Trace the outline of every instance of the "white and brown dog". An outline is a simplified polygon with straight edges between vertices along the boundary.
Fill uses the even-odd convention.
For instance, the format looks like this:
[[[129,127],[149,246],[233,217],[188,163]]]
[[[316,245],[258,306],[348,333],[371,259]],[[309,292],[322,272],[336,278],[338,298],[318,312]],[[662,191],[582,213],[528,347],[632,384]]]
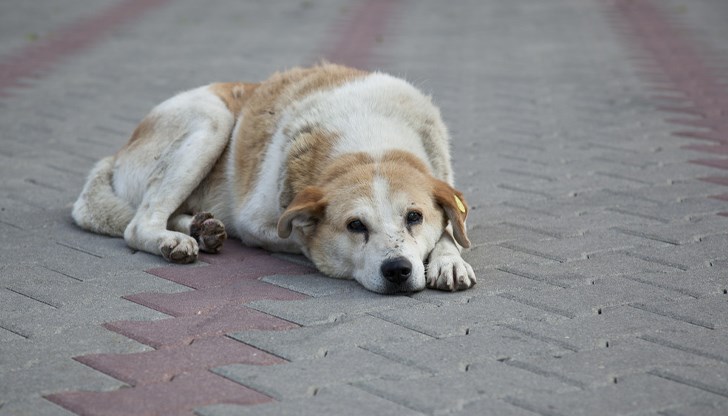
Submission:
[[[199,251],[218,252],[228,233],[247,244],[271,250],[306,254],[321,271],[329,276],[355,279],[368,289],[380,293],[414,292],[428,287],[449,290],[469,289],[477,281],[471,266],[461,258],[461,247],[469,247],[465,224],[468,208],[461,193],[454,189],[448,144],[448,134],[437,109],[430,100],[407,82],[382,73],[369,73],[329,64],[303,69],[296,69],[276,74],[262,83],[217,83],[184,92],[160,104],[141,122],[126,145],[117,154],[98,161],[73,208],[73,218],[80,227],[94,232],[123,237],[130,247],[163,256],[174,263],[195,262]]]

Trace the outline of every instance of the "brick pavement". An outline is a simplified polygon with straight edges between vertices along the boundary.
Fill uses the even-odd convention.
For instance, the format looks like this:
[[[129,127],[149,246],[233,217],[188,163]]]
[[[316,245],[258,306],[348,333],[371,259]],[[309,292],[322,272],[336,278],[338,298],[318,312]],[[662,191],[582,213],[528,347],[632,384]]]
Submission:
[[[694,415],[724,414],[728,408],[728,334],[725,317],[728,310],[725,149],[728,144],[725,37],[728,8],[719,2],[595,0],[517,1],[351,1],[253,2],[172,0],[164,2],[107,1],[88,9],[80,2],[67,0],[62,13],[0,12],[2,85],[0,226],[5,236],[0,253],[0,415],[89,414],[413,414],[571,415],[576,414]],[[125,248],[122,241],[82,233],[69,223],[69,208],[92,161],[117,149],[147,109],[173,92],[213,80],[260,79],[274,70],[323,58],[400,73],[434,95],[452,132],[456,180],[473,206],[468,224],[474,247],[465,255],[481,278],[474,289],[456,294],[428,291],[406,296],[378,296],[351,282],[324,278],[299,257],[270,254],[231,243],[220,256],[206,256],[201,264],[179,267]],[[27,78],[28,66],[36,61],[40,71]]]

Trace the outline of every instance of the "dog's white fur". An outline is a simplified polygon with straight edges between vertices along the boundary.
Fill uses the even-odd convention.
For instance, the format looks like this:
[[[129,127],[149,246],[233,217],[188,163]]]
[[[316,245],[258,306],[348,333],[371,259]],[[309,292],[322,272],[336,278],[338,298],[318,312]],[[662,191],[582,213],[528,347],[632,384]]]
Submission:
[[[124,237],[130,247],[159,255],[176,262],[194,262],[199,251],[218,252],[227,233],[252,246],[260,246],[272,251],[303,252],[321,271],[331,276],[353,278],[372,291],[383,293],[412,292],[428,287],[451,290],[467,289],[477,281],[471,267],[460,257],[461,246],[469,246],[464,223],[467,210],[462,194],[454,188],[448,145],[448,134],[438,111],[428,98],[405,81],[382,73],[367,73],[331,64],[279,73],[260,84],[213,84],[182,93],[155,107],[136,130],[129,143],[115,155],[98,161],[72,211],[77,225],[94,232]],[[351,225],[357,219],[366,231]]]

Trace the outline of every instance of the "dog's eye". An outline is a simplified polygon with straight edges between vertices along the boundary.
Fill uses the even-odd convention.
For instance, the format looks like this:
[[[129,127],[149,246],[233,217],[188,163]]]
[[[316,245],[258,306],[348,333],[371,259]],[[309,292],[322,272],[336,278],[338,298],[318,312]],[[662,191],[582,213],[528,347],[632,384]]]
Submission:
[[[419,224],[422,222],[422,218],[423,218],[421,213],[417,211],[411,211],[407,213],[406,221],[408,226],[412,225]]]
[[[352,220],[347,224],[347,228],[350,232],[359,233],[364,233],[368,231],[366,226],[359,220]]]

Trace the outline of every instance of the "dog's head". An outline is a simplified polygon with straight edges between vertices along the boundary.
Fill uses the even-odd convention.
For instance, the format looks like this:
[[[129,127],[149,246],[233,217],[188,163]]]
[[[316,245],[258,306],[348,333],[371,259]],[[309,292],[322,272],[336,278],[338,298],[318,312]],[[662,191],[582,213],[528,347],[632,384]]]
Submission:
[[[394,293],[420,291],[426,287],[424,263],[449,222],[452,226],[454,238],[462,247],[470,247],[464,224],[468,209],[463,195],[446,183],[431,176],[422,162],[413,156],[403,152],[391,152],[378,160],[362,153],[344,157],[327,170],[321,186],[306,188],[298,193],[278,220],[278,235],[285,239],[295,232],[303,243],[306,254],[323,273],[336,277],[352,277],[369,290],[380,293]]]

